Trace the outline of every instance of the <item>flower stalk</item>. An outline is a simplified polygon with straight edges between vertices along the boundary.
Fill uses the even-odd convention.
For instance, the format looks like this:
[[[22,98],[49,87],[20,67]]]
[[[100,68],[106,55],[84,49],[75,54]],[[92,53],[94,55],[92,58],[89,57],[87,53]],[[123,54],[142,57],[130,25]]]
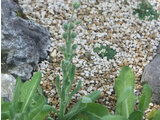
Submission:
[[[81,85],[81,81],[80,80],[76,88],[72,91],[71,90],[72,85],[74,80],[75,72],[75,66],[71,63],[74,56],[74,50],[75,50],[77,46],[76,44],[72,45],[72,43],[77,34],[74,32],[73,31],[74,27],[82,22],[81,21],[81,20],[76,21],[74,24],[73,19],[73,18],[75,11],[75,10],[79,8],[80,4],[79,2],[74,2],[73,5],[72,15],[68,23],[65,23],[63,27],[65,32],[63,33],[63,37],[65,40],[65,45],[64,45],[61,47],[64,57],[61,64],[63,76],[62,85],[60,88],[60,83],[59,76],[57,76],[56,81],[56,87],[58,92],[60,103],[60,107],[58,115],[58,120],[66,120],[65,114],[66,110],[67,107],[73,95],[80,89]]]

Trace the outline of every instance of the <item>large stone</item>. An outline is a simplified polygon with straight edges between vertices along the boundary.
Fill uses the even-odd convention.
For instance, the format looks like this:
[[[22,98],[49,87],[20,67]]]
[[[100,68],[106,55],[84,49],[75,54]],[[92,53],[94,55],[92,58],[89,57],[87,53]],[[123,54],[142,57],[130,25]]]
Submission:
[[[155,103],[160,104],[160,45],[159,48],[158,48],[156,57],[146,66],[142,75],[142,82],[147,82],[152,88],[152,102]]]
[[[1,5],[2,27],[1,25],[2,31],[2,39],[1,43],[2,59],[2,73],[9,73],[15,76],[15,77],[20,76],[21,76],[22,80],[26,80],[30,78],[32,70],[35,69],[39,61],[45,59],[48,55],[47,51],[49,46],[50,46],[50,35],[48,31],[43,27],[36,23],[32,21],[24,19],[21,16],[21,12],[22,10],[17,3],[12,0],[2,0]]]
[[[13,93],[16,82],[16,80],[12,75],[8,74],[1,74],[1,97],[4,98],[5,101],[9,101],[7,100],[11,101],[13,97]]]

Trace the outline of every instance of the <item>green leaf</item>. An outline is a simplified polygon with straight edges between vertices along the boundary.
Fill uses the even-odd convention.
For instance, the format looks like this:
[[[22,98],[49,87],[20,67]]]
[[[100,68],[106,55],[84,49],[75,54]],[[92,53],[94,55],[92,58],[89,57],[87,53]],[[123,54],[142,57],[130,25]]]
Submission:
[[[67,100],[67,102],[68,104],[74,94],[78,92],[81,86],[81,82],[82,84],[81,79],[78,83],[77,87],[71,92]]]
[[[31,103],[32,98],[37,88],[40,83],[41,79],[41,74],[42,73],[38,72],[34,74],[30,83],[30,87],[27,92],[24,100],[26,102],[23,103],[21,111],[24,112],[25,112]]]
[[[83,111],[87,106],[86,104],[81,103],[81,101],[78,101],[68,112],[65,116],[65,120],[73,120],[71,119],[79,113]]]
[[[143,92],[142,96],[139,97],[139,101],[138,110],[142,111],[143,113],[148,107],[151,100],[152,92],[152,91],[151,87],[149,85],[145,84],[143,87]]]
[[[10,115],[9,111],[9,107],[10,107],[12,103],[10,102],[6,102],[2,104],[1,107],[1,116],[2,120],[4,119],[8,119]]]
[[[47,120],[55,120],[53,118],[49,117],[48,116]]]
[[[147,117],[148,118],[146,119],[153,120],[154,116],[156,115],[157,111],[154,107],[151,112],[148,113]]]
[[[102,117],[109,114],[109,112],[107,108],[103,105],[96,103],[88,103],[87,105],[86,112],[88,112],[96,115],[100,117]]]
[[[33,116],[37,116],[35,115],[38,114],[42,109],[45,103],[45,100],[43,96],[42,95],[39,99],[29,112],[29,119],[31,120],[35,117]]]
[[[77,114],[78,115],[71,119],[72,120],[101,120],[101,118],[95,114],[94,113],[86,112],[85,110],[83,111],[82,112]]]
[[[54,108],[48,105],[44,105],[42,109],[42,111],[41,111],[37,114],[36,114],[32,120],[44,120],[44,119],[53,109]]]
[[[70,73],[69,77],[69,81],[71,85],[72,84],[74,80],[76,70],[75,65],[71,64],[71,68],[69,72]]]
[[[61,94],[60,82],[59,79],[60,79],[59,76],[59,74],[56,78],[56,88],[58,92],[59,98]]]
[[[82,102],[83,99],[87,97],[87,99],[89,99],[91,100],[86,103],[90,102],[88,103],[93,102],[91,103],[95,102],[100,94],[100,91],[96,91],[92,93],[85,96],[79,99],[81,100],[77,101],[79,102],[75,104],[72,108],[73,109],[70,109],[66,115],[66,119],[69,120],[73,117],[76,116],[76,115],[84,110],[85,110],[85,109],[87,106],[87,104],[83,103]]]
[[[101,120],[129,120],[123,116],[117,115],[106,115],[108,116],[104,116]]]
[[[40,96],[44,96],[43,93],[42,87],[39,85],[38,84],[37,90]]]
[[[116,109],[116,114],[119,115],[126,116],[124,117],[128,118],[130,114],[134,111],[134,105],[136,100],[136,96],[135,98],[133,87],[134,89],[134,74],[131,69],[127,66],[124,66],[121,71],[119,76],[118,77],[115,81],[115,85],[114,86],[117,97],[117,100],[122,102],[117,102]],[[128,91],[130,93],[127,93],[128,88],[129,89],[132,89]],[[124,93],[128,94],[125,97]]]
[[[83,97],[87,97],[91,99],[93,103],[94,102],[98,99],[98,98],[100,94],[100,91],[94,91],[94,92],[89,94]],[[82,96],[81,100],[83,98]]]
[[[1,98],[1,106],[4,102],[4,101],[2,97]]]
[[[88,103],[86,109],[85,109],[80,113],[76,115],[73,119],[74,120],[80,119],[85,120],[101,120],[101,116],[102,117],[109,114],[109,112],[105,106],[97,103]]]
[[[88,97],[84,96],[84,98],[83,96],[81,102],[84,103],[92,103],[92,99]]]
[[[43,96],[45,100],[45,103],[47,103],[47,98],[44,96],[43,91],[41,86],[39,85],[37,89],[38,95]]]
[[[19,109],[17,108],[20,96],[21,88],[22,86],[22,82],[19,76],[16,81],[16,85],[14,90],[13,101],[12,99],[12,104],[15,110]]]
[[[132,94],[133,90],[133,89],[130,85],[129,87],[125,89],[119,98],[117,102],[119,104],[125,100],[128,96]]]
[[[13,97],[12,104],[9,106],[10,118],[14,118],[19,109],[18,107],[19,107],[18,103],[19,103],[21,88],[22,86],[22,82],[19,76],[16,81],[16,85],[15,85]]]
[[[21,88],[21,98],[20,96],[21,102],[24,102],[26,95],[30,87],[30,83],[31,82],[28,81],[24,82],[24,83]]]
[[[5,111],[7,112],[1,112],[1,119],[4,120],[9,119],[10,115],[9,111]]]
[[[140,111],[135,111],[129,116],[129,120],[142,120],[143,118],[143,113]]]
[[[159,120],[160,116],[160,111],[159,109],[155,116],[153,120]]]
[[[83,114],[86,114],[84,113],[83,112],[83,111],[80,113],[79,113],[74,117],[71,119],[69,120],[88,120],[88,116]],[[92,118],[91,120],[93,120]]]

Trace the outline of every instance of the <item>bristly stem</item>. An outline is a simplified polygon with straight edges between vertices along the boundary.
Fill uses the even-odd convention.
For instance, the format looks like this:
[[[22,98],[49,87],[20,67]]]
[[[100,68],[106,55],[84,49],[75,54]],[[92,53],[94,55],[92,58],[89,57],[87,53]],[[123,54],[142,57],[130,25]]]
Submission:
[[[64,25],[65,32],[63,36],[63,37],[65,40],[65,46],[63,46],[63,49],[64,59],[61,64],[62,67],[63,77],[62,85],[60,94],[59,97],[60,95],[60,109],[58,115],[58,120],[65,120],[65,112],[68,105],[72,96],[69,95],[72,84],[74,79],[75,73],[75,66],[71,63],[73,56],[72,41],[75,37],[76,35],[72,33],[72,29],[73,29],[75,24],[73,22],[73,18],[75,9],[77,9],[80,5],[80,3],[77,3],[77,2],[73,4],[72,16],[71,17],[69,21],[69,23]],[[80,86],[79,84],[79,86],[78,89]]]

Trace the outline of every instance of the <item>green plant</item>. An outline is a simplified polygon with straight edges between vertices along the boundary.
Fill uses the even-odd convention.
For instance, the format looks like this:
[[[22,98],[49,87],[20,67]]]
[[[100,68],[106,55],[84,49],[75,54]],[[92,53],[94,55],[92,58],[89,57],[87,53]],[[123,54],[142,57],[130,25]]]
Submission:
[[[75,75],[75,67],[72,63],[72,59],[74,56],[74,52],[77,46],[76,44],[71,45],[73,41],[76,36],[76,32],[73,32],[73,28],[77,25],[81,23],[81,19],[73,23],[73,18],[75,10],[80,6],[80,3],[76,2],[73,5],[72,17],[69,22],[64,24],[64,28],[65,32],[63,33],[63,37],[65,40],[65,44],[61,47],[64,57],[61,64],[63,76],[62,82],[60,84],[60,78],[59,74],[56,78],[56,88],[59,96],[60,106],[59,110],[57,110],[53,107],[46,105],[46,100],[42,93],[42,90],[40,86],[41,74],[42,73],[38,72],[33,76],[31,82],[27,81],[23,85],[19,77],[17,80],[13,100],[10,102],[3,102],[2,98],[2,109],[1,113],[2,117],[2,120],[43,120],[51,111],[55,112],[58,116],[58,120],[142,120],[143,115],[149,104],[150,103],[151,93],[152,92],[150,86],[146,84],[143,87],[143,94],[139,98],[139,104],[137,110],[134,109],[135,105],[136,97],[134,94],[134,85],[135,83],[134,74],[128,66],[124,66],[121,71],[119,76],[115,81],[114,87],[116,92],[117,98],[117,102],[115,115],[111,115],[105,106],[97,103],[94,103],[97,99],[100,94],[100,91],[96,91],[88,95],[84,96],[70,109],[66,111],[67,107],[70,102],[73,95],[78,92],[81,86],[81,81],[79,81],[75,89],[71,91],[71,87],[72,87]],[[158,111],[153,120],[158,120],[160,112]],[[52,120],[54,119],[48,116],[48,120]],[[107,58],[113,58],[112,56]],[[110,49],[105,47],[104,47],[106,49]]]
[[[42,120],[53,110],[54,110],[53,107],[50,106],[46,104],[46,100],[44,96],[43,95],[42,90],[40,86],[41,74],[42,73],[38,72],[34,74],[31,81],[27,81],[23,84],[20,78],[18,76],[16,83],[13,99],[11,102],[3,102],[3,98],[2,100],[1,107],[1,119],[4,120]]]
[[[90,103],[95,101],[98,97],[100,93],[99,91],[96,91],[91,94],[88,95],[83,97],[79,100],[77,104],[75,104],[66,114],[66,109],[71,100],[72,96],[77,92],[78,92],[81,86],[81,81],[79,81],[77,86],[72,92],[71,89],[72,85],[74,81],[75,71],[75,66],[71,63],[74,56],[74,52],[77,47],[77,44],[73,44],[72,46],[72,43],[76,36],[77,35],[73,30],[75,26],[81,23],[81,20],[77,20],[74,24],[73,22],[73,18],[75,10],[79,8],[80,4],[79,2],[74,2],[73,5],[72,15],[69,22],[64,24],[64,30],[63,37],[65,40],[65,45],[62,46],[61,49],[63,53],[64,57],[61,64],[62,69],[63,77],[62,83],[60,85],[60,78],[59,74],[56,78],[56,87],[59,97],[60,104],[60,108],[59,111],[54,110],[56,112],[58,116],[58,120],[70,120],[77,114],[82,111],[87,107],[87,103]]]
[[[24,14],[22,10],[17,10],[16,13],[16,15],[24,19],[28,20],[27,16]]]
[[[99,44],[95,44],[93,47],[93,51],[98,54],[101,58],[107,57],[107,60],[112,59],[114,59],[114,55],[115,56],[117,52],[116,51],[112,49],[107,46],[106,46]]]
[[[116,92],[117,98],[117,102],[115,115],[111,115],[105,107],[97,103],[92,103],[91,106],[89,102],[87,108],[88,109],[86,109],[75,117],[77,119],[71,119],[74,120],[91,120],[92,117],[92,120],[142,120],[142,119],[144,112],[147,108],[150,102],[151,94],[151,89],[149,85],[145,84],[143,87],[143,94],[139,97],[139,101],[138,110],[134,110],[135,105],[136,97],[134,94],[134,86],[135,82],[134,78],[134,74],[131,69],[127,66],[124,66],[121,71],[119,76],[118,77],[115,81],[115,85],[114,86]],[[98,109],[99,109],[101,113],[100,115]]]
[[[154,10],[152,5],[147,1],[146,0],[142,0],[142,1],[137,7],[137,9],[134,8],[133,11],[134,9],[133,15],[138,14],[139,18],[139,19],[144,20],[145,20],[145,17],[148,16],[149,17],[148,20],[150,20],[150,21],[154,19],[157,20],[159,16],[159,15],[156,10]]]
[[[17,12],[16,10],[17,16],[22,17],[22,11],[18,10]]]

